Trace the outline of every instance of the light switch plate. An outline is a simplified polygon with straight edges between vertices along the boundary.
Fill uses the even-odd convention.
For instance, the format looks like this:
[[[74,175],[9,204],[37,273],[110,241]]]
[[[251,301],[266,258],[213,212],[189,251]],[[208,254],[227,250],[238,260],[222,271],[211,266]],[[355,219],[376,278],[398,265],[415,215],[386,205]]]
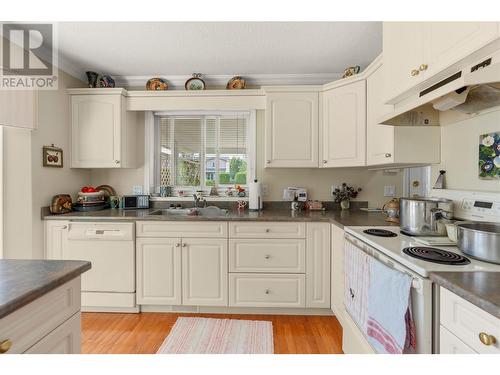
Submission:
[[[389,186],[384,186],[384,197],[394,197],[396,193],[396,189],[395,185],[387,185]]]
[[[261,184],[261,194],[264,198],[265,197],[268,195],[269,190],[269,186],[266,184]]]
[[[133,185],[132,190],[133,195],[142,195],[143,193],[143,186],[134,186]]]

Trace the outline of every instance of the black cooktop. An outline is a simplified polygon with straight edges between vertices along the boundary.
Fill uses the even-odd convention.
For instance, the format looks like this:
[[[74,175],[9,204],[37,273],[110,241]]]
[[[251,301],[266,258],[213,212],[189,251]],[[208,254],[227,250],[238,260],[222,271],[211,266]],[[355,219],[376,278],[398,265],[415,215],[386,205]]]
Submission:
[[[449,265],[466,265],[470,263],[469,259],[459,254],[444,250],[436,248],[426,247],[408,247],[403,249],[403,253],[415,258],[436,263],[444,264]]]
[[[395,237],[398,235],[397,234],[393,232],[388,230],[380,229],[372,228],[374,229],[369,229],[362,231],[367,234],[376,236],[381,237]]]

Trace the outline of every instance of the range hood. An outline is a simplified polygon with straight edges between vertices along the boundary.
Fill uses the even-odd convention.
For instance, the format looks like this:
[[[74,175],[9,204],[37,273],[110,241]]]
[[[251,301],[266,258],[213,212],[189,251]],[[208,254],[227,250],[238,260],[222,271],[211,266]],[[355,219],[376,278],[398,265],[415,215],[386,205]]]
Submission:
[[[500,106],[500,51],[473,65],[469,65],[463,69],[422,90],[410,96],[400,104],[395,104],[395,110],[385,116],[380,120],[381,124],[400,126],[426,126],[439,125],[439,112],[451,110],[460,112],[469,115],[474,115],[494,107]]]

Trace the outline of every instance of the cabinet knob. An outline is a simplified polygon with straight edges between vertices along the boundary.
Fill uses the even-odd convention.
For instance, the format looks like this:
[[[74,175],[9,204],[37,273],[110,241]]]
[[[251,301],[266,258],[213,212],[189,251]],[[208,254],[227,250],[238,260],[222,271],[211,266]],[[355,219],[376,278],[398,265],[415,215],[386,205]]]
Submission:
[[[488,346],[492,345],[496,343],[496,338],[492,335],[487,334],[487,333],[482,332],[479,334],[479,338],[482,343],[487,346]]]
[[[417,76],[419,74],[419,70],[415,69],[413,69],[412,71],[411,69],[410,75],[413,76]]]
[[[266,164],[270,164],[272,162],[270,160],[266,160]]]
[[[271,256],[269,255],[265,255],[265,259],[267,259],[267,260],[271,258]]]
[[[68,228],[68,225],[64,225],[64,227],[63,225],[61,229],[65,230],[66,229]]]
[[[267,227],[265,230],[266,233],[269,233],[270,231],[269,227],[268,229]]]
[[[120,164],[120,161],[118,160],[113,161],[116,163],[114,164]]]
[[[0,341],[0,354],[3,354],[8,352],[12,346],[12,341],[9,339],[5,339],[7,340]]]
[[[180,247],[180,243],[176,243],[175,246],[176,247]]]
[[[428,69],[428,65],[426,64],[422,64],[419,66],[419,70],[422,71],[424,71]]]
[[[182,243],[182,247],[187,247],[187,244],[186,243]]]
[[[265,292],[265,294],[270,294],[270,290],[268,289],[266,289]]]
[[[327,160],[323,160],[323,164],[327,164]]]
[[[386,158],[390,158],[392,156],[391,153],[386,153],[385,156]]]

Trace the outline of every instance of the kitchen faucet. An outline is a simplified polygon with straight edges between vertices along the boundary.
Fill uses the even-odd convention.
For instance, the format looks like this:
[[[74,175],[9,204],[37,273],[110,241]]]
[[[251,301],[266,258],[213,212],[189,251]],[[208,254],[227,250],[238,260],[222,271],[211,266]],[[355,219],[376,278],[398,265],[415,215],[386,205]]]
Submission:
[[[194,195],[193,193],[194,203],[194,208],[199,208],[201,203],[202,205],[203,203],[203,207],[206,207],[207,203],[205,198],[202,196],[195,193]]]

